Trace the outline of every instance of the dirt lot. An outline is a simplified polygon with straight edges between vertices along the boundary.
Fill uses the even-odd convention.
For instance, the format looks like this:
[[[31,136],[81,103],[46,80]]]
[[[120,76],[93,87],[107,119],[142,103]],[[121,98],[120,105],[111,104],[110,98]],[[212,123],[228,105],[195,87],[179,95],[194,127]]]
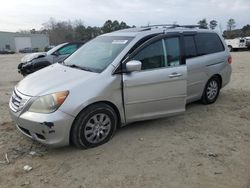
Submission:
[[[97,148],[86,150],[78,150],[72,147],[56,149],[47,148],[32,141],[19,133],[12,122],[8,113],[8,101],[14,86],[22,78],[17,72],[16,67],[22,55],[0,55],[0,62],[0,180],[0,187],[68,187],[97,188],[139,187],[190,188],[250,188],[250,52],[236,52],[232,54],[234,60],[232,80],[227,87],[223,89],[219,98],[215,104],[207,106],[196,103],[188,105],[186,113],[180,116],[151,121],[137,123],[121,128],[110,142]],[[26,164],[33,167],[32,171],[26,172],[22,169]],[[10,163],[4,163],[6,153]],[[29,153],[33,150],[37,153]]]

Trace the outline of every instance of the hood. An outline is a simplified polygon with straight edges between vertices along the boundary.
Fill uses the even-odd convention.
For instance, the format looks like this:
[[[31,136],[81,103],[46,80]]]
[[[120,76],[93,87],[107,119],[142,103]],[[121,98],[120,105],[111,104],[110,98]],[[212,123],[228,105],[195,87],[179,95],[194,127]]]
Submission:
[[[40,96],[52,93],[57,92],[68,90],[69,90],[75,86],[89,80],[91,78],[99,74],[95,73],[77,69],[68,67],[57,63],[55,64],[40,70],[34,73],[29,75],[17,84],[16,89],[20,92],[25,95],[32,96]]]
[[[45,52],[40,52],[36,53],[32,53],[24,56],[21,60],[22,63],[25,63],[33,60],[34,59],[42,57],[44,57],[48,54]]]

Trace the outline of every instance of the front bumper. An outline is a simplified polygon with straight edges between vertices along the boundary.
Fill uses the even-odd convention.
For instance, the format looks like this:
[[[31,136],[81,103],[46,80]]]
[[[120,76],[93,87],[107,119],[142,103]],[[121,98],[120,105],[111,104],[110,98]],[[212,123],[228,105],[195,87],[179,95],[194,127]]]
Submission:
[[[39,142],[43,144],[48,145],[54,147],[60,147],[64,146],[69,145],[70,133],[71,126],[74,120],[74,117],[67,114],[59,110],[53,113],[49,114],[42,114],[30,112],[27,111],[23,113],[21,112],[13,112],[11,109],[10,112],[12,119],[15,123],[19,131],[30,138]]]
[[[18,72],[24,76],[25,76],[34,72],[34,69],[32,65],[31,64],[27,65],[27,63],[20,63],[17,68],[18,68]]]

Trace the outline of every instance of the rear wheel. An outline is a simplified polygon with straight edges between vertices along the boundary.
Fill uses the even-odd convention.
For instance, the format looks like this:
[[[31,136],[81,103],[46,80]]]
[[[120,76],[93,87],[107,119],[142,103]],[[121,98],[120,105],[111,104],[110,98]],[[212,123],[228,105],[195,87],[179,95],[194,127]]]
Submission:
[[[217,99],[220,91],[220,82],[219,78],[215,76],[216,77],[212,77],[207,83],[204,90],[202,98],[202,103],[205,104],[210,104],[214,103]]]
[[[118,118],[116,113],[113,108],[112,108],[108,105],[104,103],[98,103],[100,104],[95,104],[88,107],[81,112],[76,119],[73,125],[71,132],[71,140],[73,144],[77,147],[82,149],[87,148],[95,147],[105,143],[111,139],[114,134],[116,130]]]

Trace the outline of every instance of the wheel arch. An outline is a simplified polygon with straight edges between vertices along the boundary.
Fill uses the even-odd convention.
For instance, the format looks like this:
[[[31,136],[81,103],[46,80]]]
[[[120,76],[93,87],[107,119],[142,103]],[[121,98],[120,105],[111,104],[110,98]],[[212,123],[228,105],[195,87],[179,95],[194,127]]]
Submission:
[[[72,124],[71,123],[70,132],[69,141],[70,145],[72,143],[71,138],[71,136],[72,128],[75,122],[78,117],[82,112],[83,111],[87,108],[91,106],[96,104],[100,104],[102,103],[107,105],[111,107],[115,112],[117,116],[118,121],[118,125],[116,126],[120,127],[121,125],[121,117],[120,112],[117,106],[113,103],[109,101],[96,101],[98,102],[94,102],[89,104],[82,109],[81,110],[77,115],[74,120]]]
[[[219,74],[215,74],[212,76],[211,77],[209,80],[212,78],[216,78],[215,77],[219,79],[219,82],[220,86],[219,84],[221,90],[222,84],[223,83],[222,76]]]

